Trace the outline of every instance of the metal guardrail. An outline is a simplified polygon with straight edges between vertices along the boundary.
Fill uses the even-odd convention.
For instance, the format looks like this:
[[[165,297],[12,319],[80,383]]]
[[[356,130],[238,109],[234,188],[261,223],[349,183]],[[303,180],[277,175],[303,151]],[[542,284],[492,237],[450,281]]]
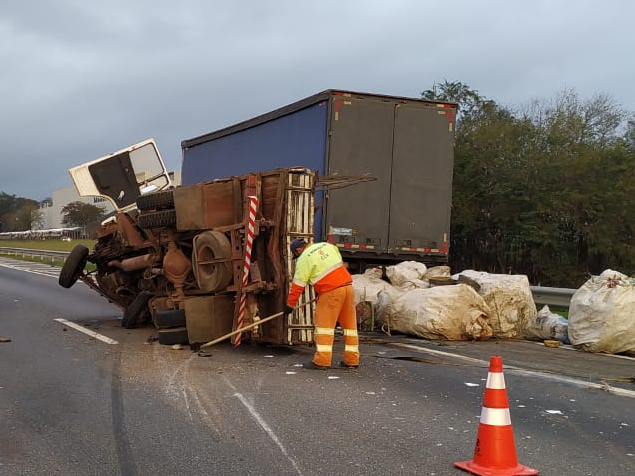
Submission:
[[[576,289],[550,287],[530,286],[534,301],[538,305],[547,305],[567,308]],[[48,258],[52,261],[65,261],[70,252],[62,251],[40,250],[34,249],[18,248],[0,247],[0,254],[26,257],[39,257]]]
[[[530,286],[534,301],[538,305],[547,305],[568,308],[572,297],[576,290],[577,289],[549,287]]]
[[[58,261],[65,261],[70,253],[71,252],[65,251],[43,250],[24,248],[0,247],[0,254],[3,255],[13,256],[25,258],[32,258],[36,257],[49,259],[51,262]]]

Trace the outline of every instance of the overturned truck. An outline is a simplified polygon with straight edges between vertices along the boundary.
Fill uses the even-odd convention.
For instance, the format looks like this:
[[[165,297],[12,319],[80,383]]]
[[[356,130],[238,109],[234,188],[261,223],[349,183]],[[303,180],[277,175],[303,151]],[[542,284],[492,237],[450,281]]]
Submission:
[[[158,341],[163,344],[201,344],[226,335],[283,310],[292,264],[287,245],[295,238],[312,236],[316,172],[305,168],[283,168],[178,187],[173,186],[154,141],[150,139],[120,151],[70,169],[70,173],[80,196],[100,196],[114,204],[114,213],[101,224],[93,250],[79,244],[71,251],[59,275],[59,284],[67,289],[80,280],[123,310],[122,326],[133,327],[151,322],[158,328]],[[313,341],[311,289],[306,289],[302,306],[290,315],[265,322],[233,337],[234,344],[243,339],[279,344],[299,344]]]

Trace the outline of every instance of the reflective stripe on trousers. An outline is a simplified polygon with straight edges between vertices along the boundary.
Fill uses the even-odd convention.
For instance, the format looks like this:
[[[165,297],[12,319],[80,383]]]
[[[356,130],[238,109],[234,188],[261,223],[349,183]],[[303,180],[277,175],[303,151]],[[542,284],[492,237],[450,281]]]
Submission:
[[[319,295],[315,313],[315,338],[316,350],[313,361],[316,365],[325,366],[331,366],[335,326],[338,321],[343,331],[344,337],[344,346],[343,361],[348,365],[359,366],[359,347],[353,289],[351,285],[347,285],[332,290]]]

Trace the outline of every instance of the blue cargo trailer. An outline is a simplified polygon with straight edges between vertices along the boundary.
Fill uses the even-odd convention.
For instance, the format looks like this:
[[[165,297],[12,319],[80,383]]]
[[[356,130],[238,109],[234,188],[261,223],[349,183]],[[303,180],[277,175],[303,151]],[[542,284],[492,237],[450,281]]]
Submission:
[[[338,90],[327,90],[224,129],[182,141],[182,183],[186,185],[274,168],[300,166],[316,170],[327,184],[336,182],[338,177],[361,178],[360,183],[342,188],[327,188],[316,197],[315,240],[327,240],[337,245],[350,266],[361,270],[370,265],[412,260],[433,264],[447,263],[450,222],[456,104],[418,99]]]

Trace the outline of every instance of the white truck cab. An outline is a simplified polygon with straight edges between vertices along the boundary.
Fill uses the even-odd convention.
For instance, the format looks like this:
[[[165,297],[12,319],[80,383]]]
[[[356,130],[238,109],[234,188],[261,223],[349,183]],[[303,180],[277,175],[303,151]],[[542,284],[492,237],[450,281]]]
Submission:
[[[80,196],[98,196],[110,201],[117,212],[126,212],[135,208],[137,198],[142,195],[170,188],[173,186],[154,139],[148,139],[141,142],[105,156],[69,169],[71,177]]]

